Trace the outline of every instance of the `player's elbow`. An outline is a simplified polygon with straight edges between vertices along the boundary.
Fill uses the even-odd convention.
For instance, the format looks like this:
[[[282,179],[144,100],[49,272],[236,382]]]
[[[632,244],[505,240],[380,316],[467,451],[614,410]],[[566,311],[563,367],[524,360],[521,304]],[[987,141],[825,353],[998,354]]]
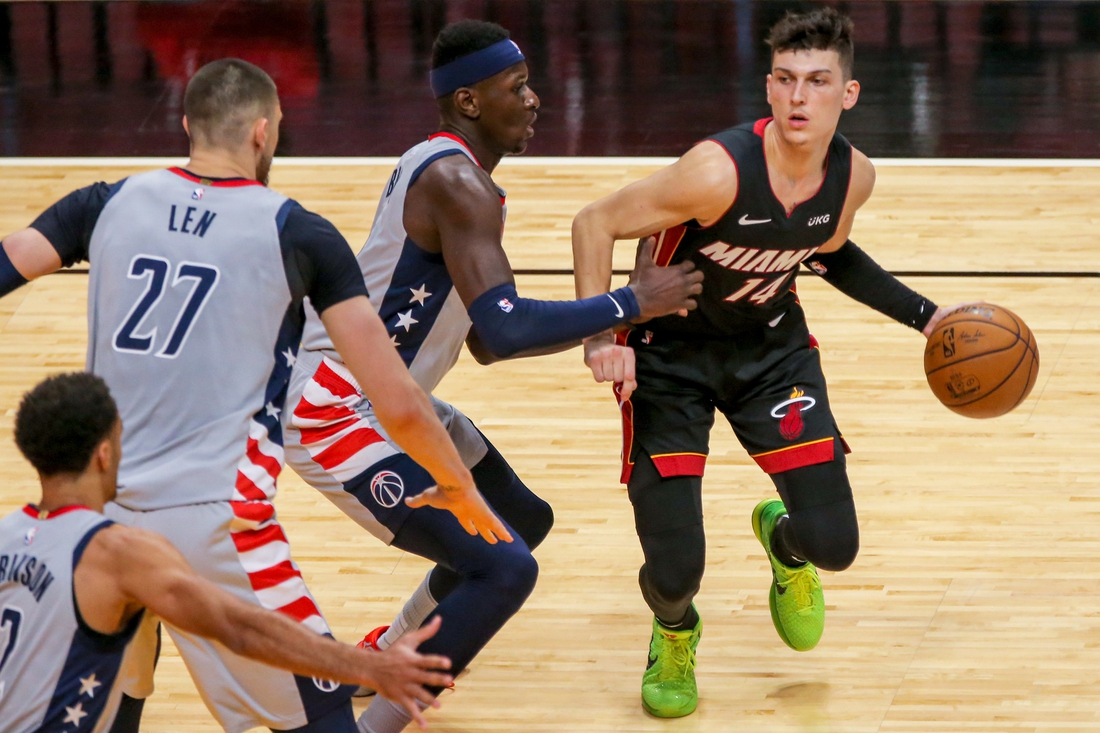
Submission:
[[[499,361],[513,358],[524,350],[524,346],[512,331],[511,324],[498,326],[500,327],[483,326],[479,328],[474,324],[481,347],[480,354],[474,353],[475,358],[481,365],[487,365]]]
[[[384,429],[400,444],[402,436],[415,432],[419,433],[423,428],[426,417],[423,407],[425,400],[418,387],[410,380],[409,385],[397,390],[389,391],[381,400],[371,399],[376,416]]]

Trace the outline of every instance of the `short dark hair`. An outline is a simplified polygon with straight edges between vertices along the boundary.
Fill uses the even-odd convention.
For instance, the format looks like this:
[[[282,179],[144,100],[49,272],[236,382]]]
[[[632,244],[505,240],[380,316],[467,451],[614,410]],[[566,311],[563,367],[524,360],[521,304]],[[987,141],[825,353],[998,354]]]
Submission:
[[[41,476],[47,477],[65,473],[80,474],[87,468],[97,446],[108,437],[118,418],[117,407],[105,382],[97,375],[81,372],[51,376],[24,395],[15,418],[14,438],[19,449]]]
[[[278,102],[277,88],[269,75],[262,69],[241,59],[225,58],[206,64],[189,81],[184,96],[184,111],[192,138],[199,137],[202,142],[219,147],[235,147],[243,141],[249,127],[259,118],[273,114]]]
[[[771,49],[773,60],[775,54],[786,51],[812,50],[835,50],[838,54],[841,67],[846,79],[852,78],[854,58],[854,48],[852,39],[853,24],[850,18],[839,13],[834,8],[822,8],[803,14],[789,13],[771,29],[766,42]]]
[[[438,68],[457,59],[489,47],[510,37],[510,32],[498,24],[477,20],[464,20],[448,25],[442,29],[434,42],[432,52],[432,69]]]

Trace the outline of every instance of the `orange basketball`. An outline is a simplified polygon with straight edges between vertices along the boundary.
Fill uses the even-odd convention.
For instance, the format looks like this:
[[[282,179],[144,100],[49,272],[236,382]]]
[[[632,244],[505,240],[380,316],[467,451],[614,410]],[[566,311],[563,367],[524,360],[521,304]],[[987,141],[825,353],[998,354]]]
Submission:
[[[1030,393],[1037,379],[1039,368],[1039,356],[1036,339],[1024,321],[1006,308],[986,303],[979,303],[955,309],[941,321],[928,339],[924,354],[924,363],[927,380],[935,396],[952,411],[971,418],[989,418],[1006,414],[1020,404]]]

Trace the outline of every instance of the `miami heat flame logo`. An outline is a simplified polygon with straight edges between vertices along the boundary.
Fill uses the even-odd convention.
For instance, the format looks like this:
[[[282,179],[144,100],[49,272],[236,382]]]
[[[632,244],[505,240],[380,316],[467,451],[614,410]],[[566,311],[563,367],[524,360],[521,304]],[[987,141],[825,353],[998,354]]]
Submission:
[[[804,391],[795,386],[790,395],[790,398],[774,406],[770,413],[773,418],[779,419],[779,430],[782,437],[788,440],[794,440],[801,436],[804,430],[804,422],[800,412],[811,410],[817,402],[813,397],[805,396]]]

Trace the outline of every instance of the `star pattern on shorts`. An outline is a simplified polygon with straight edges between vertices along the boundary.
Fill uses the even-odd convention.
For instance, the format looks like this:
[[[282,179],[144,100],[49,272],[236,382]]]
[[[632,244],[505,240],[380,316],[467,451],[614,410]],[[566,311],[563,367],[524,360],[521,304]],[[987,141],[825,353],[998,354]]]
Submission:
[[[412,293],[412,297],[409,302],[410,304],[415,303],[420,305],[424,305],[425,300],[433,294],[426,291],[426,283],[423,284],[417,289],[410,288],[410,292]]]
[[[293,367],[296,361],[296,357],[289,347],[281,355],[286,359],[286,363],[288,367]]]
[[[80,678],[80,690],[78,694],[81,695],[87,694],[90,698],[94,698],[94,689],[102,685],[102,683],[96,680],[96,676],[94,673],[87,678]]]
[[[67,714],[63,721],[63,724],[73,723],[78,728],[80,727],[82,718],[87,716],[89,714],[82,710],[82,703],[78,703],[72,707],[66,706],[65,710]]]
[[[395,347],[399,347],[400,345],[401,344],[397,341],[397,337],[396,334],[391,334],[391,341]]]
[[[394,327],[403,327],[407,333],[410,331],[412,325],[420,322],[412,317],[412,309],[403,313],[398,313],[398,320]]]
[[[281,411],[281,409],[277,407],[271,402],[270,402],[265,405],[265,411],[268,416],[273,417],[278,417]]]

